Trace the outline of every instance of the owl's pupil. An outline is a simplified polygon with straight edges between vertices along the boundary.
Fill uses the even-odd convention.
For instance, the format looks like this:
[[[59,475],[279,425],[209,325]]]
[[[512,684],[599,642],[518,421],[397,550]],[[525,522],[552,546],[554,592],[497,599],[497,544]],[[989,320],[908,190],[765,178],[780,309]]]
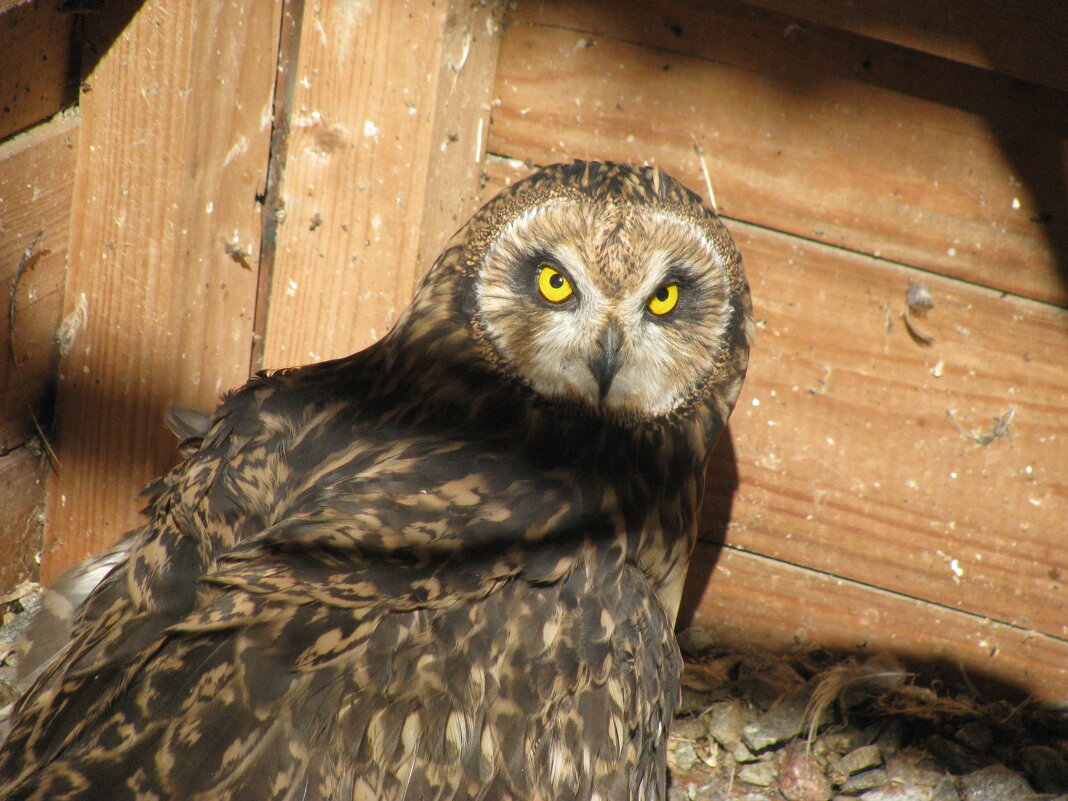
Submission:
[[[564,279],[562,275],[558,273],[549,276],[549,283],[552,288],[556,289],[560,289],[564,284]]]
[[[667,286],[659,288],[655,294],[656,301],[663,302],[668,301],[669,293]]]

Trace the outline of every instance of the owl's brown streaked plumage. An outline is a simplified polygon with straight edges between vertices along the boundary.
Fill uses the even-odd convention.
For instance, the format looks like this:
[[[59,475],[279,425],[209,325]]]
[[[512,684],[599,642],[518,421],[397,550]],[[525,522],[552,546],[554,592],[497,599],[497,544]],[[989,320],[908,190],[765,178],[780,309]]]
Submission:
[[[231,799],[663,799],[666,731],[678,698],[679,653],[671,630],[696,529],[704,465],[741,388],[751,331],[748,291],[739,256],[721,223],[694,195],[656,169],[579,162],[546,168],[491,200],[453,239],[390,334],[367,350],[337,361],[260,375],[224,401],[198,449],[154,485],[148,520],[125,558],[88,598],[69,646],[18,705],[0,757],[0,796],[10,799],[108,798]]]

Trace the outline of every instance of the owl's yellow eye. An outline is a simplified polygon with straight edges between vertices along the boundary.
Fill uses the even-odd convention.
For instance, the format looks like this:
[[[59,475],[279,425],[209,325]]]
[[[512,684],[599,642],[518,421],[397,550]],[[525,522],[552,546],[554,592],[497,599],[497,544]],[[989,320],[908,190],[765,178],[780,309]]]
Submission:
[[[560,272],[547,264],[543,264],[540,268],[538,279],[538,288],[544,298],[553,303],[560,303],[568,299],[574,291],[568,279]]]
[[[677,284],[669,284],[659,288],[650,299],[647,305],[648,310],[655,315],[660,316],[664,315],[672,311],[677,306],[679,295],[679,289]]]

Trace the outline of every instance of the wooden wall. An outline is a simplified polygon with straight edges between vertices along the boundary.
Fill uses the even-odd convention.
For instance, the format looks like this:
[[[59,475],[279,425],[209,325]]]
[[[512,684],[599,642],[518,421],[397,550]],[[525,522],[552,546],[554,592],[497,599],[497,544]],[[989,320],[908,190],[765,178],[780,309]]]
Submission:
[[[759,326],[749,381],[709,476],[711,489],[684,615],[733,647],[886,649],[919,663],[942,664],[1050,699],[1068,693],[1068,605],[1065,600],[1068,403],[1068,64],[1062,57],[1068,14],[1043,2],[875,0],[862,6],[791,0],[656,2],[529,0],[514,3],[259,0],[108,2],[107,14],[65,15],[56,0],[0,4],[0,40],[19,42],[18,51],[0,46],[0,300],[5,300],[22,252],[44,230],[18,285],[13,365],[4,361],[0,415],[0,589],[37,572],[46,580],[137,523],[137,489],[177,458],[161,416],[167,403],[206,406],[253,370],[331,358],[367,344],[386,332],[442,243],[478,204],[535,165],[578,157],[657,163],[718,204],[747,262]],[[29,412],[50,430],[59,465],[50,469]],[[930,294],[930,311],[907,306],[908,287],[919,284]]]

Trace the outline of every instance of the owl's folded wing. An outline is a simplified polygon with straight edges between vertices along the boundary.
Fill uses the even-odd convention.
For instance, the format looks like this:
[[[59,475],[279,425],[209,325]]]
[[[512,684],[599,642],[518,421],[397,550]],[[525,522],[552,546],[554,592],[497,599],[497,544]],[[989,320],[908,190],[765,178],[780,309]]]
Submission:
[[[31,758],[5,798],[44,798],[82,786],[86,797],[115,782],[170,798],[469,798],[484,790],[493,798],[589,798],[596,788],[604,797],[628,798],[637,764],[646,762],[644,782],[662,781],[662,758],[640,759],[671,711],[662,706],[678,689],[660,687],[665,664],[678,659],[669,626],[642,574],[623,562],[620,548],[572,530],[568,558],[549,559],[559,572],[526,577],[518,552],[362,558],[360,554],[258,538],[220,560],[198,607],[148,642],[139,641],[133,616],[127,648],[111,645],[109,656],[70,667],[50,698],[38,699],[37,728],[22,725]]]

